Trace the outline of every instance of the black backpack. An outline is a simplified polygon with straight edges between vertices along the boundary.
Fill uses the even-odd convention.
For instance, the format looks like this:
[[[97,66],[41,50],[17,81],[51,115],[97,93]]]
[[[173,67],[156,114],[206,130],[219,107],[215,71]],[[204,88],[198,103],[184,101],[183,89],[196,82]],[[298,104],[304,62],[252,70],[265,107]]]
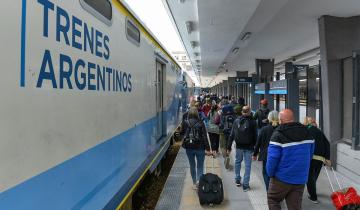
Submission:
[[[211,173],[206,173],[200,177],[199,184],[198,195],[200,204],[202,205],[207,204],[207,205],[216,204],[220,204],[223,200],[224,198],[223,185],[221,178],[215,174]]]
[[[192,125],[190,123],[188,119],[186,122],[188,126],[186,134],[184,140],[184,144],[187,146],[195,146],[200,144],[202,140],[201,136],[201,128],[200,126],[196,126],[198,125],[200,121],[197,122]]]
[[[225,115],[224,120],[224,128],[222,129],[227,130],[231,130],[233,126],[233,124],[235,120],[236,119],[234,115]]]
[[[235,141],[237,144],[244,145],[251,144],[253,140],[253,130],[251,130],[255,128],[251,128],[251,119],[241,117],[238,121],[237,125],[234,127],[235,137],[236,137]]]

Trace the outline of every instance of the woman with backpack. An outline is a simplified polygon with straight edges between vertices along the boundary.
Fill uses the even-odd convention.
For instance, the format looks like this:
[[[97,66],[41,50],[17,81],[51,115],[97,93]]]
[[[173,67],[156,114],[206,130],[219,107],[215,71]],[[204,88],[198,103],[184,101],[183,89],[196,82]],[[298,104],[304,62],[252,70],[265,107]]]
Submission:
[[[266,168],[267,152],[270,140],[271,137],[274,130],[278,127],[279,123],[279,119],[278,112],[276,111],[271,111],[268,115],[267,120],[268,118],[269,124],[262,128],[258,136],[253,155],[252,159],[254,160],[258,159],[259,161],[263,161],[263,166],[262,170],[263,178],[265,183],[266,191],[268,191],[269,183],[270,179],[268,175],[267,176]]]
[[[191,107],[189,111],[186,119],[183,119],[181,127],[181,133],[184,133],[183,147],[186,149],[186,153],[189,161],[190,167],[190,171],[193,183],[193,189],[197,189],[198,183],[201,175],[203,175],[205,155],[206,154],[210,155],[210,149],[209,145],[205,126],[204,122],[200,119],[197,107]]]
[[[211,144],[212,151],[214,152],[214,155],[217,155],[219,151],[219,132],[220,116],[218,112],[220,110],[215,101],[212,106],[211,109],[208,114],[208,124],[207,131],[208,131]]]

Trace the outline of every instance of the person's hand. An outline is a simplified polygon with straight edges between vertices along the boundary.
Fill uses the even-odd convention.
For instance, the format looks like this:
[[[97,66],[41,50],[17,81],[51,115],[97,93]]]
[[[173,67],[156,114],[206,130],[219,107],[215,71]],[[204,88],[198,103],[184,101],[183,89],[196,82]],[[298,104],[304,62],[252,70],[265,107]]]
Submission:
[[[257,156],[254,156],[253,154],[252,159],[252,160],[256,161],[257,160]]]
[[[331,165],[331,160],[325,160],[324,163],[326,166],[330,167]]]

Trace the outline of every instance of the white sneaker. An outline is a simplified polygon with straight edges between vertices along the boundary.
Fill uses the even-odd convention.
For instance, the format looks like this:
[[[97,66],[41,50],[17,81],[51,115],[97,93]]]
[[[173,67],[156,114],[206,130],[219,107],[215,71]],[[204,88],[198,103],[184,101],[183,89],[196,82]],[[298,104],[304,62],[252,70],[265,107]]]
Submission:
[[[197,190],[198,189],[198,185],[197,184],[193,184],[192,188],[193,190]]]

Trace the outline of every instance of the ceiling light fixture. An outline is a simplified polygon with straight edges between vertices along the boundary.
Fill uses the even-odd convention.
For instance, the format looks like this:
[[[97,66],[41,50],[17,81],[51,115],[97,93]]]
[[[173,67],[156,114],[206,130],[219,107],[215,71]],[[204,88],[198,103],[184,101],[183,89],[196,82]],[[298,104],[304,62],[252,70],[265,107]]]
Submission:
[[[188,34],[192,34],[190,33],[194,30],[193,26],[193,22],[191,21],[186,21],[185,23]]]
[[[190,41],[191,47],[194,48],[198,46],[198,42],[196,41]]]
[[[232,51],[233,54],[237,54],[239,50],[238,46],[237,48],[236,46]]]
[[[242,36],[241,40],[244,41],[250,38],[252,34],[251,32],[247,32]]]

